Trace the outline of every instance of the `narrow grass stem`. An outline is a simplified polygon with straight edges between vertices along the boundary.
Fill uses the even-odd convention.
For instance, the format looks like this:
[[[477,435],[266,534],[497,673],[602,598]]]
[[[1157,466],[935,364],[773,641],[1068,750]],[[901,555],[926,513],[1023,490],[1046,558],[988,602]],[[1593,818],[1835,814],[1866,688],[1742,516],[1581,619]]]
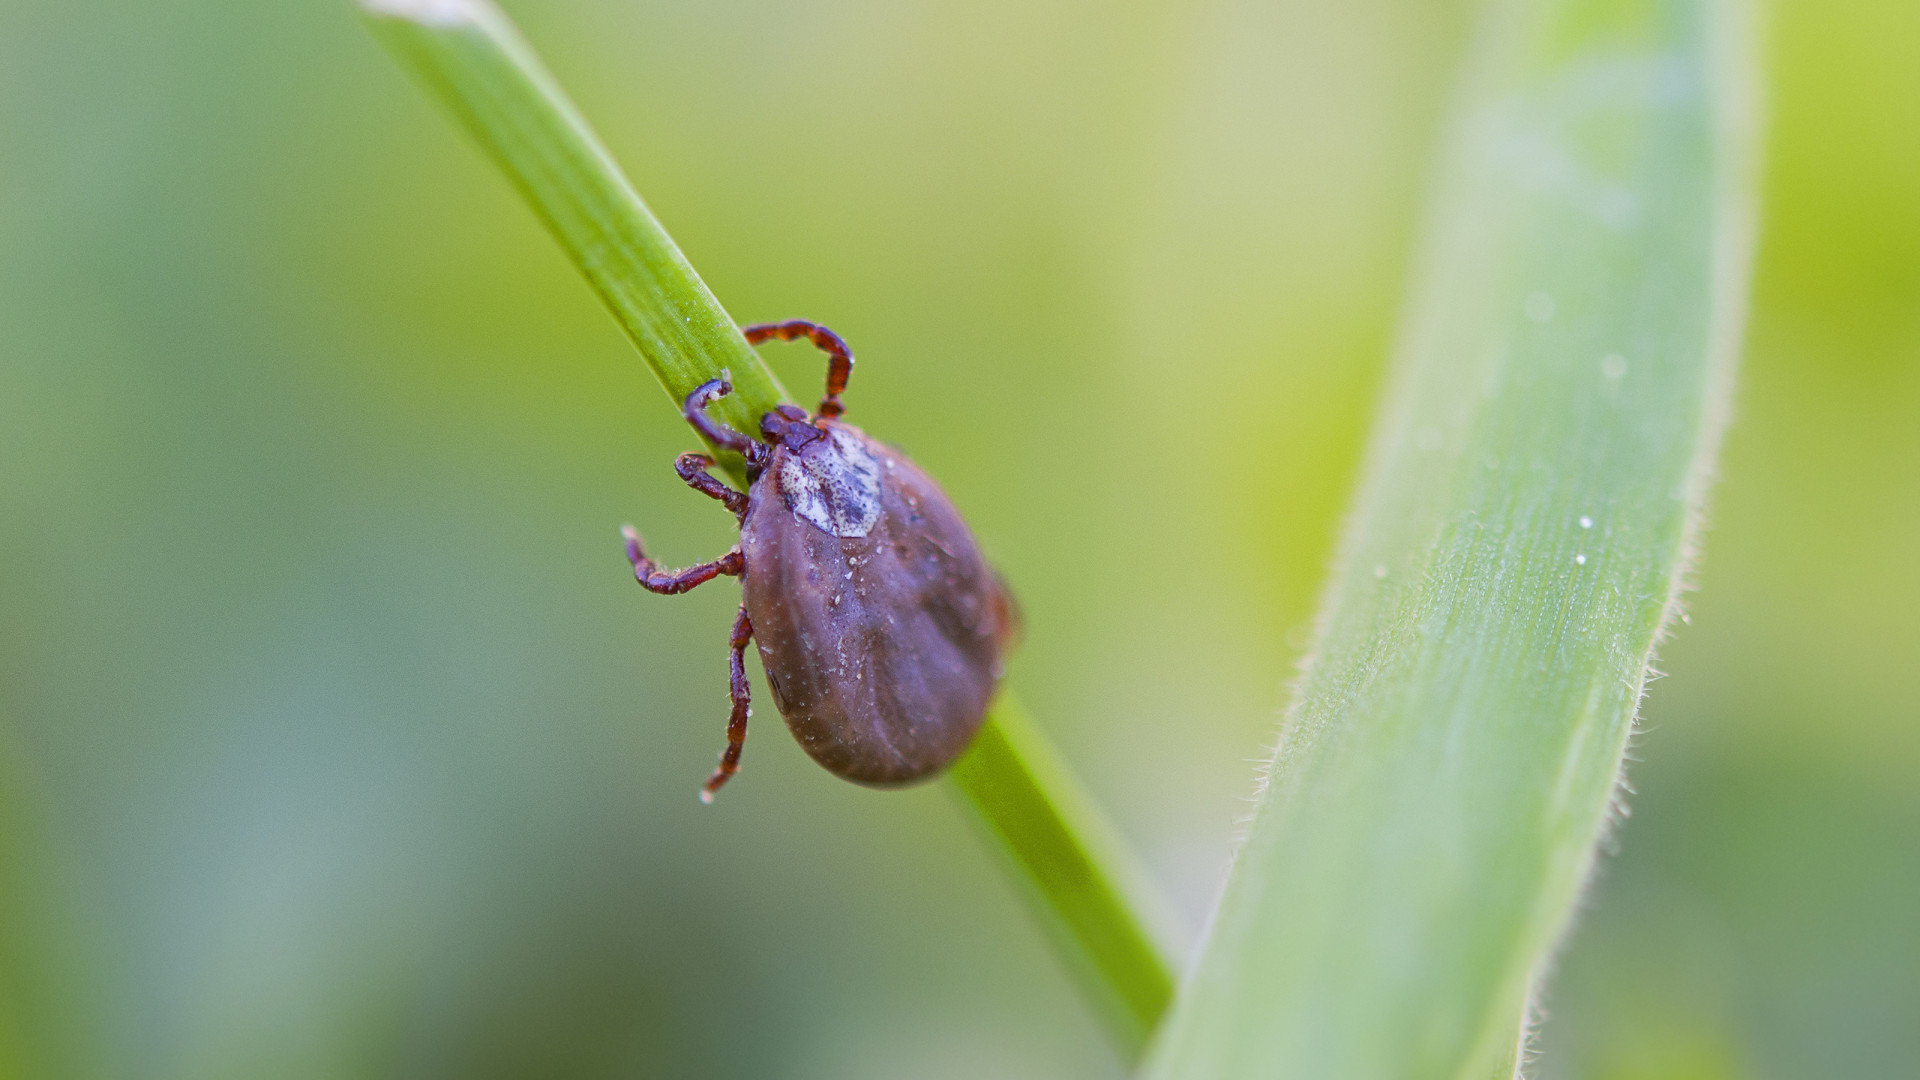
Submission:
[[[728,370],[736,391],[712,410],[736,430],[756,431],[758,418],[787,396],[528,46],[500,11],[484,0],[362,0],[368,19],[391,50],[452,111],[525,198],[606,304],[676,406],[696,387]],[[973,749],[953,768],[953,785],[974,809],[1012,876],[1040,914],[1064,960],[1124,1051],[1137,1053],[1171,995],[1171,969],[1147,928],[1159,906],[1122,845],[1013,698],[1003,693]],[[740,480],[741,461],[723,454],[720,461]]]
[[[1131,1056],[1142,1050],[1173,995],[1173,979],[1166,946],[1171,921],[1167,908],[1110,823],[1012,696],[1004,694],[992,709],[987,726],[950,772],[952,787],[976,813],[977,818],[1119,1046]]]
[[[709,412],[739,431],[756,432],[758,418],[788,397],[628,181],[610,155],[505,15],[486,0],[364,0],[363,9],[382,40],[458,119],[522,195],[600,297],[658,379],[676,409],[695,388],[726,370],[734,386],[733,394],[710,407]],[[722,462],[738,481],[744,478],[738,455],[722,455]]]

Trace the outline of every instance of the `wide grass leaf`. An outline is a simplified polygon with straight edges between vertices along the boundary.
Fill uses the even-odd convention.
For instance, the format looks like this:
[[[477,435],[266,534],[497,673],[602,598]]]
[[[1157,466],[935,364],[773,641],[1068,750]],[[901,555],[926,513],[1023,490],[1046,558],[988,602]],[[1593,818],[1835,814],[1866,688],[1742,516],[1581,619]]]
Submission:
[[[1749,53],[1738,8],[1705,0],[1499,0],[1484,13],[1444,152],[1391,379],[1308,664],[1284,724],[1271,772],[1197,965],[1182,988],[1147,1071],[1153,1078],[1473,1078],[1508,1072],[1530,984],[1563,930],[1604,831],[1657,638],[1675,613],[1727,400],[1749,268],[1751,139],[1746,90]]]

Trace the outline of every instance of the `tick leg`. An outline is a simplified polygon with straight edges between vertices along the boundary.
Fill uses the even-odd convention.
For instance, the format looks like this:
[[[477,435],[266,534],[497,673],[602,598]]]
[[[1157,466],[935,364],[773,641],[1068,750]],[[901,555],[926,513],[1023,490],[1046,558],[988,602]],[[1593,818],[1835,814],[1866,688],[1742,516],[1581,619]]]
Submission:
[[[683,402],[683,416],[692,427],[717,448],[739,453],[751,463],[758,464],[763,461],[768,451],[764,445],[709,417],[706,412],[707,406],[731,393],[733,388],[729,378],[724,372],[721,378],[708,381],[695,389]]]
[[[748,496],[744,493],[734,489],[707,472],[716,462],[709,456],[697,453],[685,453],[676,458],[675,471],[690,487],[721,502],[737,517],[744,517],[748,504]]]
[[[749,344],[757,344],[770,338],[789,342],[805,336],[816,347],[828,354],[830,359],[826,383],[826,392],[818,411],[820,416],[830,418],[838,417],[845,411],[838,398],[846,388],[854,362],[854,357],[843,339],[825,326],[805,320],[790,320],[782,322],[757,324],[742,327],[741,332]]]
[[[737,546],[718,559],[693,566],[677,572],[662,571],[644,552],[640,535],[632,525],[622,526],[628,556],[638,583],[651,592],[666,595],[683,593],[720,575],[740,576],[745,570],[745,557]]]
[[[730,690],[731,710],[727,730],[728,745],[716,770],[703,786],[700,796],[702,803],[712,803],[715,794],[738,770],[750,715],[750,690],[745,671],[744,652],[752,636],[752,625],[743,604],[735,621],[730,638]]]

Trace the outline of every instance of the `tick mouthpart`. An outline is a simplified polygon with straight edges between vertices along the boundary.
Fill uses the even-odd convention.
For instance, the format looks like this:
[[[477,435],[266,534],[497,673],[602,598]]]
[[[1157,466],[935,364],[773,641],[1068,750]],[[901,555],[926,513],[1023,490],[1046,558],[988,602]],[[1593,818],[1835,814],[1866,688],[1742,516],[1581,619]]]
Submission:
[[[762,415],[760,427],[763,438],[769,444],[777,442],[782,444],[791,452],[796,452],[811,443],[826,437],[826,432],[808,420],[805,413],[795,406],[783,405],[776,410]]]

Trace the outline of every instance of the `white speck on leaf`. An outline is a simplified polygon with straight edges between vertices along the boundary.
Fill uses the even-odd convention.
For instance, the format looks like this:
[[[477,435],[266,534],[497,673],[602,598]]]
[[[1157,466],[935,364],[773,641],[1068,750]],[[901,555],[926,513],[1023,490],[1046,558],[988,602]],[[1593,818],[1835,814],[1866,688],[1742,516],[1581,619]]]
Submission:
[[[1593,525],[1593,520],[1588,516],[1583,516],[1579,520],[1579,524],[1582,529],[1590,529]]]

